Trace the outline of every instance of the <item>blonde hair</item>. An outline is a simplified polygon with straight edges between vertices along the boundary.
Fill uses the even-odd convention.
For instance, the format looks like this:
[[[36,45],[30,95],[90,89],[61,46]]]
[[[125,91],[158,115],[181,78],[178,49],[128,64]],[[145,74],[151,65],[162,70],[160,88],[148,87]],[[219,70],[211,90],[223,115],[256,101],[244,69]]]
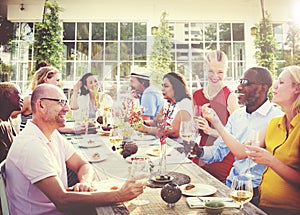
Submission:
[[[206,54],[204,61],[204,63],[203,67],[206,72],[209,70],[211,64],[213,64],[217,65],[220,69],[222,69],[224,73],[226,73],[228,68],[228,58],[226,54],[222,51],[218,50],[214,50],[216,51],[212,51]]]
[[[18,85],[11,83],[7,82],[3,82],[1,83],[0,84],[0,100],[2,101],[4,98],[6,92],[11,92],[15,90],[16,89],[20,90],[18,89],[20,89]]]
[[[42,67],[36,71],[33,77],[32,82],[32,92],[36,87],[36,86],[40,84],[45,83],[45,79],[49,79],[53,77],[55,74],[60,73],[57,68],[50,66],[45,66],[47,67]]]
[[[292,78],[293,84],[297,86],[294,87],[298,87],[300,90],[300,67],[292,65],[292,66],[285,67],[283,70],[289,72]],[[300,114],[300,93],[298,93],[298,95],[296,99],[291,106],[291,110],[295,117],[299,112]]]

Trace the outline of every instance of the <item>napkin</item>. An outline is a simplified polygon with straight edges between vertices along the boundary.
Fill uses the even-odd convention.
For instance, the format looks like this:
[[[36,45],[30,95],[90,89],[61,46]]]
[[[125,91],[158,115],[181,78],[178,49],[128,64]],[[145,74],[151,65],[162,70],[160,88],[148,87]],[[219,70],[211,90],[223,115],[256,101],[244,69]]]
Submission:
[[[222,197],[187,197],[186,200],[187,203],[190,208],[204,208],[205,202],[212,201],[216,201],[223,202],[225,205],[225,207],[232,208],[240,208],[240,204],[239,204],[235,202],[230,198]]]

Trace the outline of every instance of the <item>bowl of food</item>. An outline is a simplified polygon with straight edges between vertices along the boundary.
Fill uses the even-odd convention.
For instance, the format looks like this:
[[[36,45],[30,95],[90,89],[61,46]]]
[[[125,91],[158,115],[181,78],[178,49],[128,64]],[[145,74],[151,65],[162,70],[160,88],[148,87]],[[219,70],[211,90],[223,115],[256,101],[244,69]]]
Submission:
[[[204,206],[208,214],[221,214],[223,212],[225,205],[223,202],[213,201],[208,201],[210,202],[206,202]]]

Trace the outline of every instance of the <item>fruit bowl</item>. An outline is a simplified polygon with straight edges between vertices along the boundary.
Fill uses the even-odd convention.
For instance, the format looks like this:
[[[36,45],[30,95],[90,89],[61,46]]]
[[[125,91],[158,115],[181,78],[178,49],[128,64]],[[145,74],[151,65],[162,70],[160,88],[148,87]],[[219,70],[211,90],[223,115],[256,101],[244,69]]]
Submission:
[[[223,211],[225,206],[223,202],[211,201],[207,202],[206,202],[204,206],[208,214],[221,214]]]

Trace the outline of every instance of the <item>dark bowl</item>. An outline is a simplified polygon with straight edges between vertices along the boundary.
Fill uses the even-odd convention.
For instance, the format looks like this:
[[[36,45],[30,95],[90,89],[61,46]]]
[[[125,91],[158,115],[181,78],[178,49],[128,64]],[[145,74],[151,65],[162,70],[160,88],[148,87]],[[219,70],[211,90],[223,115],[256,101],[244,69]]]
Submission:
[[[113,128],[110,126],[103,126],[101,127],[103,131],[109,131]]]
[[[206,202],[204,207],[205,207],[206,210],[208,214],[221,214],[223,211],[225,206],[223,202],[209,201],[211,202]]]

